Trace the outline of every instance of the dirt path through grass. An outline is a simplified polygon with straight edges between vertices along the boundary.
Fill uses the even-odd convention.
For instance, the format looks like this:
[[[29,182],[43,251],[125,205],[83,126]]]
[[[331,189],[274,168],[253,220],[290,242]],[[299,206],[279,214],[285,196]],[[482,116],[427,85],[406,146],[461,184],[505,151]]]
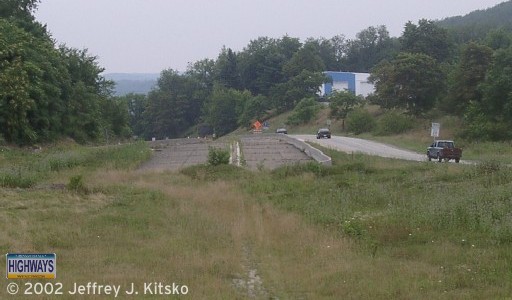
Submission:
[[[341,237],[337,238],[303,222],[297,215],[276,210],[272,206],[258,203],[239,190],[236,186],[226,182],[196,183],[190,186],[181,182],[177,184],[169,184],[170,177],[146,173],[136,178],[134,182],[138,187],[163,192],[166,198],[176,205],[160,208],[165,210],[168,218],[176,220],[186,220],[184,224],[178,221],[172,227],[162,228],[162,232],[169,232],[166,236],[169,244],[175,244],[186,235],[194,253],[200,249],[198,255],[180,254],[194,259],[188,260],[173,261],[172,257],[176,257],[177,253],[171,254],[168,259],[164,259],[166,266],[172,273],[178,268],[184,282],[188,279],[198,277],[206,284],[198,285],[196,280],[188,286],[195,291],[194,296],[220,299],[219,295],[212,296],[212,291],[221,291],[220,296],[233,294],[251,299],[288,298],[308,298],[322,293],[318,279],[332,276],[338,272],[339,267],[349,263],[352,259],[350,243]],[[326,289],[327,294],[335,295],[336,290],[344,287],[337,284]]]

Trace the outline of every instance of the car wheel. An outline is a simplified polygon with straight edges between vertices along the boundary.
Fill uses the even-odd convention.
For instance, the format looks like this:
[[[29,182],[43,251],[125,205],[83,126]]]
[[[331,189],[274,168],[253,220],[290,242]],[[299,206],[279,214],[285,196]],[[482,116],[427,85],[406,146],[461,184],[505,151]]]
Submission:
[[[455,161],[457,163],[459,163],[460,159],[456,158]]]

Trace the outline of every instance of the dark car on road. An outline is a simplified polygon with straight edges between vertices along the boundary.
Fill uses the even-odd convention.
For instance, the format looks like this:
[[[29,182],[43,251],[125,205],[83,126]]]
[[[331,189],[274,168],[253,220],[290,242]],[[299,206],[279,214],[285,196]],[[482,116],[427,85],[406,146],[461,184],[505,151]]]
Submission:
[[[322,128],[318,130],[317,135],[317,139],[324,138],[326,138],[330,139],[331,137],[331,133],[329,129],[327,128]]]

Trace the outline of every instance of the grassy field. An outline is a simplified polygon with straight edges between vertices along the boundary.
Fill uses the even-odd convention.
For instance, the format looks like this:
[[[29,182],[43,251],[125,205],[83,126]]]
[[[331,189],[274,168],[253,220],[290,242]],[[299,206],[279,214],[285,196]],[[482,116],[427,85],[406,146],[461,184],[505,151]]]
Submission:
[[[133,282],[140,291],[139,298],[154,299],[155,295],[141,295],[144,282],[187,285],[189,298],[197,299],[468,299],[504,299],[512,296],[512,170],[494,160],[471,166],[449,164],[419,163],[345,154],[323,149],[333,160],[333,167],[327,168],[313,164],[281,168],[274,171],[252,172],[230,166],[207,167],[203,166],[190,167],[180,172],[142,172],[135,168],[151,154],[143,143],[108,147],[81,147],[70,145],[39,151],[0,149],[0,211],[1,219],[0,248],[5,253],[57,252],[57,281],[63,283],[66,292],[74,283],[121,284],[123,292]],[[7,298],[5,279],[0,298]],[[75,298],[65,294],[61,299]],[[109,300],[113,296],[98,296]]]

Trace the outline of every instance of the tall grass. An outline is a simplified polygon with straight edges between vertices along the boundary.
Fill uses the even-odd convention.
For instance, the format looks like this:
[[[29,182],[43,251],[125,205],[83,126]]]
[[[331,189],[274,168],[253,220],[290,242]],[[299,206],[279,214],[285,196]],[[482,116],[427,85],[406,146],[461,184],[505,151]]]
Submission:
[[[60,152],[7,154],[17,166],[2,161],[2,170],[21,170],[23,176],[34,174],[34,188],[15,189],[0,187],[0,251],[21,253],[54,252],[58,254],[58,279],[65,284],[94,282],[126,285],[157,281],[185,284],[190,288],[189,297],[196,299],[341,299],[498,299],[510,297],[512,286],[512,229],[512,170],[497,160],[475,165],[420,163],[344,154],[324,149],[333,159],[333,167],[308,164],[282,167],[272,171],[253,172],[229,165],[188,167],[180,172],[146,172],[133,170],[149,153],[144,145],[126,145],[111,148],[69,149]],[[68,183],[62,188],[53,188],[46,183]],[[61,161],[51,167],[51,160]]]
[[[20,150],[6,149],[0,153],[0,161],[3,162],[4,167],[0,169],[0,187],[23,188],[27,188],[33,186],[43,179],[47,179],[54,174],[64,171],[78,168],[91,170],[101,166],[103,167],[117,169],[132,169],[136,167],[143,161],[149,158],[150,152],[144,143],[136,143],[127,145],[96,147],[70,147],[58,150],[50,149],[40,152],[35,152],[27,150]]]
[[[320,166],[299,166],[282,168],[243,185],[246,191],[264,203],[268,202],[282,209],[300,214],[311,223],[321,225],[358,241],[360,249],[370,257],[401,258],[444,268],[445,275],[441,285],[450,295],[459,297],[469,290],[478,299],[490,291],[506,296],[506,290],[510,287],[512,256],[509,252],[512,242],[512,169],[496,163],[485,163],[473,166],[457,166],[445,164],[412,163],[346,155],[324,150],[334,157],[335,164],[331,169]],[[443,248],[450,248],[445,254]],[[459,268],[466,269],[461,273]]]

